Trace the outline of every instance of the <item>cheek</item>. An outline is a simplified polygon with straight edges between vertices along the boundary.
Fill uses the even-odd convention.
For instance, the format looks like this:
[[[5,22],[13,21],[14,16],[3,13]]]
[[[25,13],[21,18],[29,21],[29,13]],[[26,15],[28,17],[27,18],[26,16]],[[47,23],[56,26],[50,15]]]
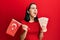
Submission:
[[[33,13],[34,11],[35,10],[30,10],[30,13]]]
[[[31,10],[29,11],[30,15],[35,15],[33,14],[34,10]]]
[[[32,17],[36,17],[37,15],[33,13],[30,13],[30,14]]]
[[[30,15],[33,16],[35,15],[31,12]]]
[[[36,12],[37,13],[38,13],[37,9]]]

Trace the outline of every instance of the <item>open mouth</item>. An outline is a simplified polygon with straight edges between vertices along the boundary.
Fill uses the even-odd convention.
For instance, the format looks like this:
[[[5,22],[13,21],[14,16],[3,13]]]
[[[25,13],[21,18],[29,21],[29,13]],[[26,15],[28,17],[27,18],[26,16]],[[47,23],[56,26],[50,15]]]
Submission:
[[[36,12],[33,13],[36,14]]]

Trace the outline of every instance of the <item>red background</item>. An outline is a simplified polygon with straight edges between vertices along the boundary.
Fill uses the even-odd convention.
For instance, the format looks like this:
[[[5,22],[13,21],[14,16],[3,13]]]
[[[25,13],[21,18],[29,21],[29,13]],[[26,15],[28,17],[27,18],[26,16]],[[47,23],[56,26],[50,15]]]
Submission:
[[[60,16],[59,17],[60,9],[60,4],[58,0],[0,0],[0,40],[20,40],[19,35],[20,37],[20,33],[19,29],[18,31],[15,36],[16,37],[12,37],[8,35],[5,33],[8,26],[12,18],[14,18],[19,21],[23,20],[24,19],[26,7],[32,2],[35,2],[36,3],[38,7],[38,11],[39,17],[45,16],[49,18],[49,19],[48,28],[47,26],[48,30],[45,34],[44,32],[44,36],[43,40],[60,40],[60,36],[59,33],[60,35],[59,29],[60,31],[60,26],[59,28],[60,25],[59,24],[60,20],[59,22],[60,18],[59,20]]]

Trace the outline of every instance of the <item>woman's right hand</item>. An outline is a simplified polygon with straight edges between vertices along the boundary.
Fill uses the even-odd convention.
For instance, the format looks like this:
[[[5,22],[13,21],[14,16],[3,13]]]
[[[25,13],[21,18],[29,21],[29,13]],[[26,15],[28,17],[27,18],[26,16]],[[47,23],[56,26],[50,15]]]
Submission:
[[[24,40],[26,37],[28,30],[28,26],[24,24],[22,24],[22,28],[24,31],[21,35],[21,37],[20,35],[21,40]]]
[[[22,24],[22,28],[26,33],[28,30],[28,26],[24,24]]]

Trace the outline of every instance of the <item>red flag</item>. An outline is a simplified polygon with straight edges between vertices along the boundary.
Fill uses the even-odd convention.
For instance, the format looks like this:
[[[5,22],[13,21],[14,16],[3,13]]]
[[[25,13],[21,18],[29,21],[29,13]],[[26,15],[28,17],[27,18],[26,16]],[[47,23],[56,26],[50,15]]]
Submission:
[[[6,33],[14,37],[17,31],[21,25],[22,24],[14,19],[13,18],[9,25],[7,29]]]

